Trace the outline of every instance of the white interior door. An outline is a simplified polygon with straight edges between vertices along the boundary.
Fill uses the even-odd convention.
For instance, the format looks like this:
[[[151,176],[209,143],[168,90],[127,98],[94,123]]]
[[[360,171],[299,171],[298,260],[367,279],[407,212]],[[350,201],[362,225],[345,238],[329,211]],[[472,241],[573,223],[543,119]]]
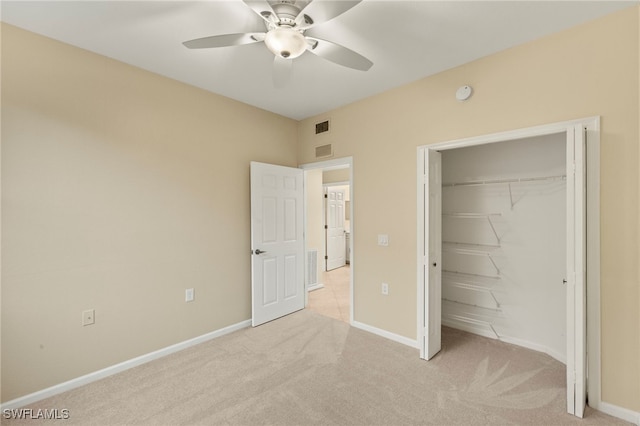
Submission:
[[[583,418],[586,399],[586,361],[585,357],[586,331],[585,321],[576,319],[584,319],[586,315],[586,201],[585,187],[586,170],[585,163],[585,131],[582,125],[575,125],[567,130],[567,284],[567,363],[566,367],[567,375],[567,412]]]
[[[441,283],[442,217],[442,186],[441,153],[437,151],[426,149],[425,170],[427,193],[425,197],[425,232],[428,237],[426,241],[425,272],[426,287],[424,292],[425,298],[424,302],[426,319],[424,345],[424,358],[429,360],[441,350],[441,324],[442,318]]]
[[[299,169],[254,162],[251,162],[251,218],[252,272],[252,325],[256,326],[304,308],[304,253],[303,226],[304,212],[303,171]]]
[[[346,258],[345,219],[345,190],[328,187],[325,195],[326,205],[325,221],[326,239],[326,270],[329,271],[346,265]]]

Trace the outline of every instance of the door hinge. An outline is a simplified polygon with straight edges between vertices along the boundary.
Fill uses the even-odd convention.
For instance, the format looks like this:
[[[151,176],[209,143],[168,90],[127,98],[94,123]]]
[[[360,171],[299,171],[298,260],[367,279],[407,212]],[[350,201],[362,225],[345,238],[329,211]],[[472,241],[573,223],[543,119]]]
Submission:
[[[324,229],[328,229],[328,225],[324,225]]]
[[[328,198],[328,194],[324,194],[324,198]]]
[[[324,258],[326,260],[328,260],[328,256],[325,255]]]

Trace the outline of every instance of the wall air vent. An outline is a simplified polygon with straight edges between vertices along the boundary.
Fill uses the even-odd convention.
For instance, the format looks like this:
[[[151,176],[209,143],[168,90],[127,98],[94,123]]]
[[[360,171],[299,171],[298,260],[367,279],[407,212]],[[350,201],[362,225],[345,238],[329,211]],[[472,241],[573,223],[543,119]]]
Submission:
[[[324,133],[329,131],[329,120],[324,121],[319,123],[316,123],[315,128],[315,134],[319,134]]]
[[[323,145],[315,147],[315,157],[316,159],[321,158],[325,158],[333,156],[333,153],[332,144],[325,144],[327,145]]]

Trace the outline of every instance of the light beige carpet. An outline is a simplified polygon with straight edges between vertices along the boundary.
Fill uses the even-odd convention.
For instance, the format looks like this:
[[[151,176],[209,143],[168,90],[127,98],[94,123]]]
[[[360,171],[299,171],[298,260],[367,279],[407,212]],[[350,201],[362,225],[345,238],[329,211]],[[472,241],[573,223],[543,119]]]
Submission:
[[[417,350],[351,327],[345,323],[305,310],[253,329],[245,329],[34,404],[33,409],[69,409],[70,419],[57,422],[66,425],[206,425],[230,424],[309,425],[506,425],[510,424],[561,425],[626,424],[589,408],[583,421],[565,414],[564,366],[546,355],[504,343],[450,329],[443,329],[443,350],[434,360],[427,362],[419,359]],[[43,421],[3,419],[2,425],[39,424]]]

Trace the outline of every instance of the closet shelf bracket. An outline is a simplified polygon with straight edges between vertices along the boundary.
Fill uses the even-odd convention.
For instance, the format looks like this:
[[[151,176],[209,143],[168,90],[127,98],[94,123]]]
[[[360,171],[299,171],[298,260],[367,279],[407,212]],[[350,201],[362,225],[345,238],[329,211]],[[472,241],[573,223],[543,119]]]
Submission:
[[[513,199],[512,188],[511,183],[508,183],[508,188],[509,192],[510,202],[511,210],[513,211],[515,203],[514,203]]]

